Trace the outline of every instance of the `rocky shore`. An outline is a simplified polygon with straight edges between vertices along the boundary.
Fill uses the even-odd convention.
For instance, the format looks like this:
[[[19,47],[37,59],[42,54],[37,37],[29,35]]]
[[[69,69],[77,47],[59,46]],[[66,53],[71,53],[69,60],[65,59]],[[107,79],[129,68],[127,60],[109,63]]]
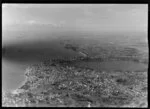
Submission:
[[[27,107],[40,107],[38,106],[45,107],[147,107],[147,72],[113,72],[97,71],[93,69],[74,67],[76,66],[71,66],[65,62],[55,61],[56,62],[51,61],[47,62],[30,66],[26,69],[25,75],[26,79],[22,85],[19,88],[12,92],[7,93],[3,93],[2,106],[10,106],[14,107],[18,106]]]

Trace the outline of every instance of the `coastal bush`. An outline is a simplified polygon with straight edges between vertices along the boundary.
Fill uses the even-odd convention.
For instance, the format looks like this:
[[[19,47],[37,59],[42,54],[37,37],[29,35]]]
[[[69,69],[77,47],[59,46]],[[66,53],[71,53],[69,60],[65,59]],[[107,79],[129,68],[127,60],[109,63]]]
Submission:
[[[26,105],[34,104],[42,106],[41,104],[46,104],[49,106],[81,106],[82,107],[91,105],[92,106],[97,104],[100,106],[108,107],[111,106],[118,106],[118,107],[126,105],[130,105],[134,98],[145,97],[147,92],[146,83],[147,76],[145,73],[141,72],[120,72],[122,71],[115,72],[97,71],[93,69],[83,68],[55,63],[56,66],[46,64],[48,65],[43,64],[35,65],[28,67],[25,74],[26,75],[26,79],[24,83],[19,89],[19,90],[23,90],[23,91],[16,94],[11,93],[6,95],[3,98],[3,105],[6,106],[6,104],[17,104],[16,99],[19,99],[19,101]],[[68,98],[71,102],[70,105],[69,104]]]

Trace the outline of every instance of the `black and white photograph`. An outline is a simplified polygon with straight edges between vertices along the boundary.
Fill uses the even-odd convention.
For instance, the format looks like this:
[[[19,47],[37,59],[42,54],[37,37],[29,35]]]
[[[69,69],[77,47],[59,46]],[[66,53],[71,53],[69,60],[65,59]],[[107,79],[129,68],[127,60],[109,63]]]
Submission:
[[[70,4],[53,4],[16,3],[2,3],[2,81],[2,107],[135,107],[148,107],[148,65],[149,61],[148,38],[148,4],[118,4],[112,3],[108,4]]]

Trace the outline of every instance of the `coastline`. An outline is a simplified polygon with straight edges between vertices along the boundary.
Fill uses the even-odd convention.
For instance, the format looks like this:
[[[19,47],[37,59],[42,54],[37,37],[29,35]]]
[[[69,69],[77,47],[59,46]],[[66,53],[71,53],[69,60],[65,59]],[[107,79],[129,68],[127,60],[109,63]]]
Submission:
[[[125,76],[125,75],[124,74],[130,75],[134,78],[137,79],[131,75],[135,75],[135,72],[128,72],[126,73],[120,72],[116,73],[110,72],[112,73],[104,72],[99,73],[96,71],[91,69],[77,68],[69,66],[68,68],[67,66],[60,64],[56,63],[52,65],[52,63],[48,65],[45,64],[40,65],[42,68],[36,66],[32,66],[39,68],[39,75],[41,71],[45,69],[45,73],[47,72],[46,68],[47,70],[47,68],[54,72],[58,72],[57,74],[53,76],[51,78],[53,77],[54,81],[53,83],[53,80],[47,81],[44,80],[42,83],[42,78],[40,79],[39,80],[41,80],[40,84],[47,84],[53,87],[55,87],[57,87],[52,85],[55,84],[55,81],[59,83],[60,84],[64,83],[63,82],[61,83],[62,80],[65,80],[65,77],[62,76],[65,75],[66,75],[68,79],[69,78],[70,78],[69,80],[67,79],[66,82],[69,81],[73,76],[74,78],[76,77],[78,79],[72,80],[76,83],[75,87],[80,87],[80,85],[78,83],[79,80],[82,82],[80,83],[81,85],[83,80],[85,81],[86,79],[80,80],[80,78],[85,77],[83,76],[78,76],[80,75],[84,75],[89,78],[93,78],[89,83],[94,84],[96,85],[96,87],[100,87],[101,86],[97,86],[98,84],[96,83],[99,81],[100,83],[101,79],[99,80],[96,82],[95,79],[100,76],[97,75],[100,75],[107,79],[105,80],[105,78],[103,83],[102,81],[102,86],[106,83],[106,89],[110,87],[110,88],[112,87],[108,85],[110,84],[114,86],[118,89],[120,87],[125,88],[125,87],[120,85],[116,87],[114,79],[111,79],[109,80],[108,78],[110,78],[114,77],[116,80],[116,76],[117,77],[121,78]],[[29,82],[30,78],[32,79],[30,80],[36,83],[37,80],[31,77],[34,77],[34,73],[33,72],[36,72],[36,70],[30,73],[33,75],[28,76],[22,85],[25,85],[28,80]],[[22,93],[32,93],[31,88],[30,90],[26,90],[19,88],[20,92],[12,93],[17,96],[18,96]],[[61,74],[59,72],[61,72],[62,73],[63,70],[65,72],[62,74],[61,75],[63,78],[59,78],[59,80],[57,80],[57,76]],[[75,89],[68,89],[71,90],[70,97],[72,96],[72,93],[74,97],[75,96],[72,92]],[[62,89],[61,88],[57,91],[61,90],[66,87],[66,86],[61,85]],[[87,87],[86,91],[89,88],[85,85],[81,86],[84,87],[82,88]],[[76,102],[79,106],[78,101],[75,100],[75,104]],[[80,73],[76,73],[79,71],[77,69],[81,70]],[[125,93],[122,89],[121,93]],[[73,73],[69,74],[70,71],[75,73]],[[124,76],[119,76],[119,74],[124,75]],[[32,88],[35,90],[39,90],[39,88],[38,89],[34,88],[36,89]],[[50,89],[53,93],[53,91],[56,92],[52,89]],[[94,92],[86,92],[89,93],[96,93]],[[85,100],[85,105],[88,106],[87,104]],[[106,99],[109,94],[107,95],[106,93]],[[113,83],[109,83],[109,82],[110,80],[111,80],[111,82]],[[38,79],[40,76],[37,75]],[[93,79],[94,79],[95,82],[93,83]],[[131,93],[132,91],[127,90]],[[106,92],[112,94],[111,93],[113,92]],[[42,89],[40,89],[44,91],[43,87]],[[109,105],[106,105],[106,107],[108,106],[109,108]],[[125,95],[123,96],[128,96],[129,95]],[[85,72],[86,71],[87,73],[82,73]],[[143,78],[141,77],[139,76],[139,78]],[[71,86],[67,86],[68,88]],[[64,92],[64,94],[66,93],[68,92]],[[86,94],[86,96],[84,95],[86,98],[87,96]],[[67,74],[67,76],[65,73],[66,72]],[[77,95],[78,95],[79,92],[77,91],[78,92]],[[67,73],[66,70],[67,70],[68,70]],[[106,75],[110,74],[109,75],[109,76]],[[32,87],[32,86],[33,85],[29,86]],[[54,89],[56,90],[58,88]],[[28,96],[27,99],[29,99]],[[127,99],[129,97],[125,98]],[[87,98],[85,99],[89,100]],[[117,98],[118,100],[120,99],[118,98]],[[89,73],[92,72],[94,73]],[[45,78],[44,76],[43,79]],[[102,91],[104,94],[103,90]],[[73,98],[76,99],[78,98]],[[111,108],[111,103],[110,106]],[[41,66],[43,65],[43,67]],[[49,65],[49,69],[48,67]],[[31,71],[33,70],[29,70]],[[52,72],[50,72],[48,71],[50,73]],[[146,71],[145,73],[147,73]],[[84,84],[86,84],[85,82]],[[47,87],[46,85],[45,87]],[[80,88],[79,90],[81,90]],[[120,94],[119,96],[121,96]],[[63,102],[62,100],[61,102]],[[38,69],[37,70],[38,72]],[[82,71],[83,69],[83,72]],[[140,75],[140,72],[139,73]],[[36,92],[35,93],[36,95]]]

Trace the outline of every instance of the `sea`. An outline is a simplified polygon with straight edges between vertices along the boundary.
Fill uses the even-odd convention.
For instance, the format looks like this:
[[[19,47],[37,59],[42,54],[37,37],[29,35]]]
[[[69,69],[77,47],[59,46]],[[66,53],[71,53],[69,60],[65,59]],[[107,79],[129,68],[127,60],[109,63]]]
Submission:
[[[60,39],[65,36],[72,37],[84,37],[83,39],[91,39],[95,38],[99,43],[103,42],[107,42],[116,44],[122,44],[122,45],[135,47],[140,50],[148,54],[148,48],[147,33],[143,32],[137,33],[139,32],[130,32],[126,33],[122,32],[111,33],[107,32],[102,34],[97,32],[98,33],[94,33],[82,32],[80,31],[79,33],[75,32],[69,32],[67,35],[67,32],[56,32],[52,33],[46,32],[35,32],[27,31],[29,32],[19,31],[7,31],[2,33],[2,48],[3,52],[2,57],[2,90],[5,91],[10,91],[15,89],[21,85],[25,79],[24,73],[25,73],[27,67],[30,65],[42,62],[44,60],[46,60],[54,58],[66,58],[66,59],[75,57],[80,55],[74,51],[66,49],[62,46],[62,43],[60,43]],[[94,67],[95,65],[97,69],[109,71],[115,70],[126,71],[146,71],[148,70],[148,66],[147,64],[139,63],[124,61],[115,61],[111,62],[107,61],[109,62],[99,62],[99,64],[92,62],[88,62],[88,66]],[[85,65],[84,61],[79,65]],[[82,33],[81,36],[80,35],[80,33]]]

